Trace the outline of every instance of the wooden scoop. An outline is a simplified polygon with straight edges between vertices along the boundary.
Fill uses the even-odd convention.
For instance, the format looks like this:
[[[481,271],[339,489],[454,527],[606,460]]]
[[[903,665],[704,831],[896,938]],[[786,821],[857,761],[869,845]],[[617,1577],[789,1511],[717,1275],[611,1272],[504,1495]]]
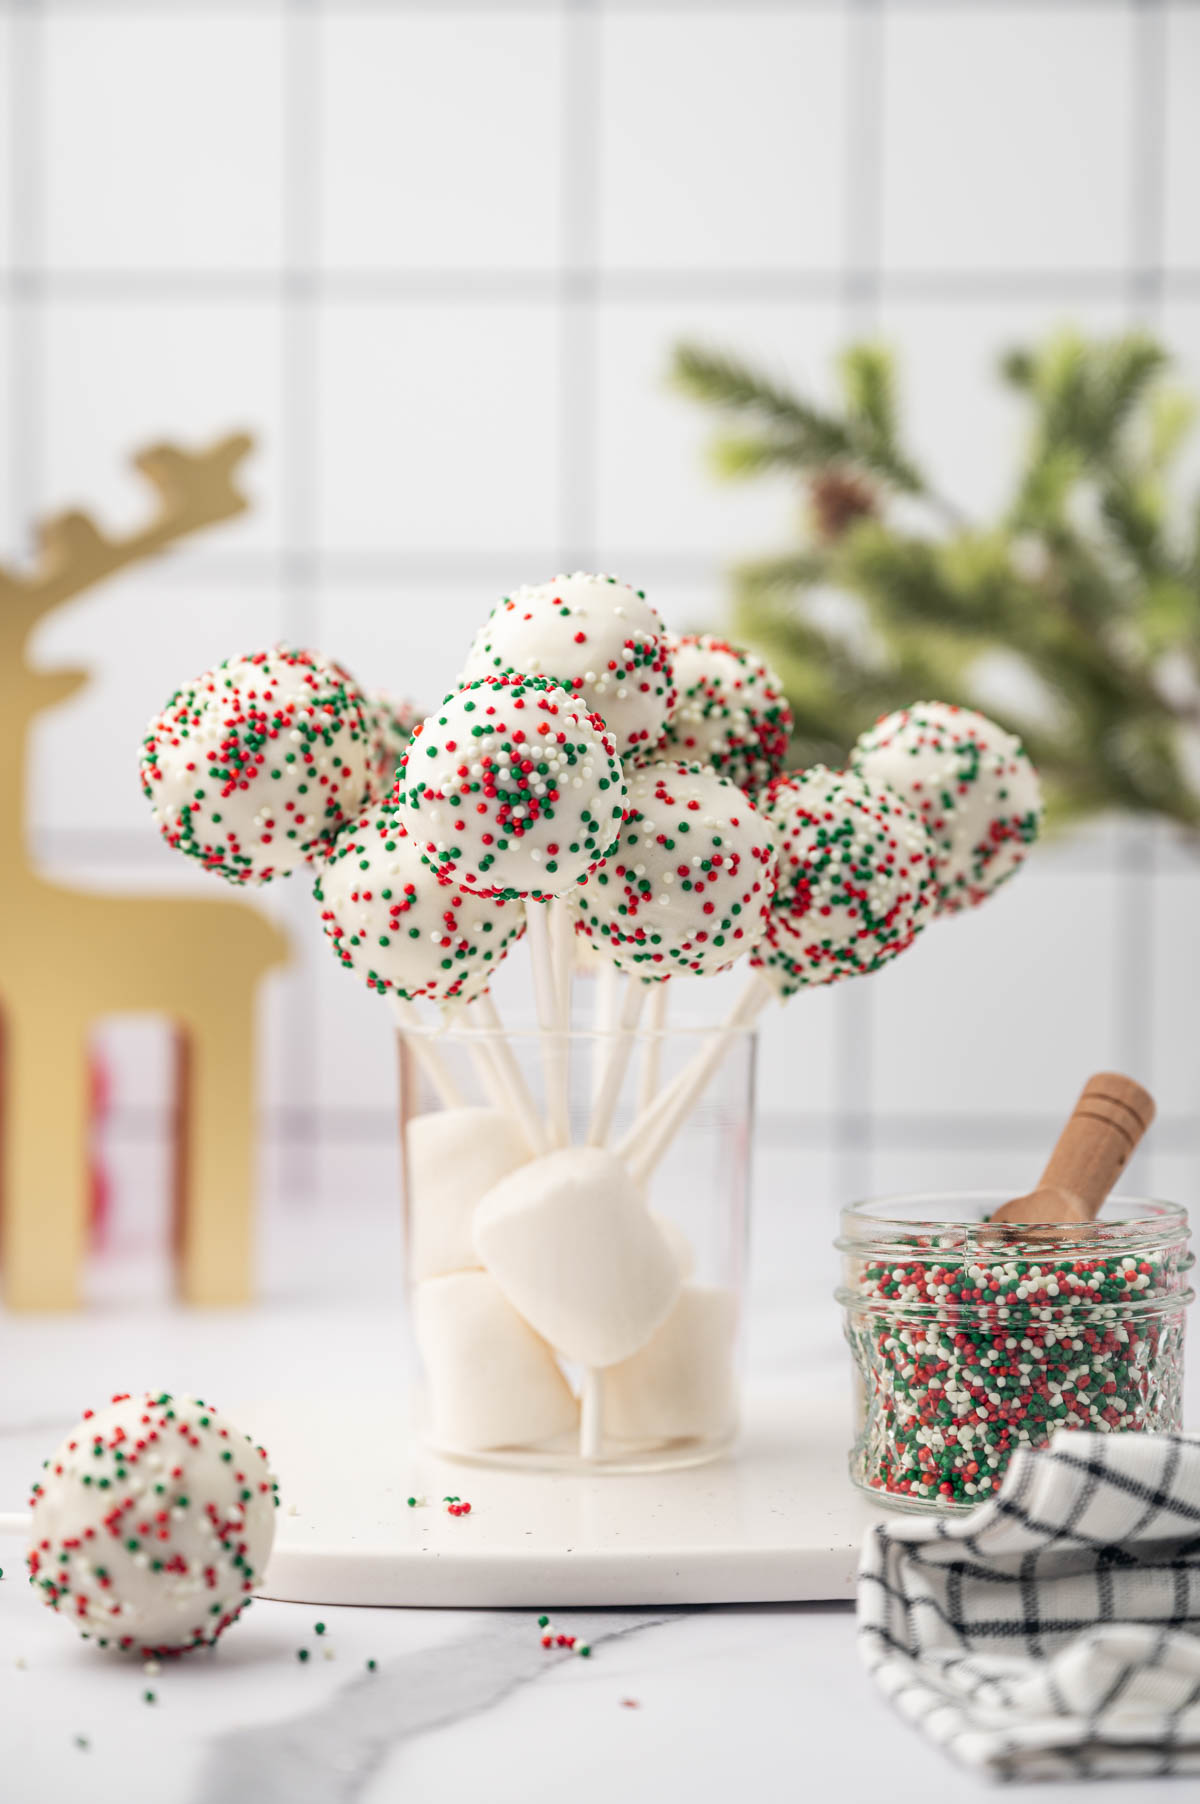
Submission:
[[[995,1222],[1038,1224],[1085,1222],[1094,1218],[1155,1116],[1155,1103],[1149,1093],[1132,1079],[1116,1073],[1098,1073],[1089,1078],[1034,1191],[1003,1204],[990,1219]]]

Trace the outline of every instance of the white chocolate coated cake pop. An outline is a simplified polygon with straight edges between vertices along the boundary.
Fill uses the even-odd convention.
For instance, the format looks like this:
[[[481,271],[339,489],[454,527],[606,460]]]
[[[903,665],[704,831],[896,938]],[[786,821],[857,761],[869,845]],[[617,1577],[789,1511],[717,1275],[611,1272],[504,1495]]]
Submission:
[[[324,930],[339,961],[381,995],[392,994],[408,1000],[423,998],[441,1003],[472,1000],[486,990],[502,958],[524,929],[524,911],[519,903],[470,894],[439,880],[389,806],[375,804],[342,833],[321,867],[314,890]]]
[[[614,577],[579,573],[556,577],[552,582],[524,587],[503,598],[475,638],[461,680],[494,675],[539,675],[550,679],[575,694],[605,722],[621,757],[637,748],[651,748],[659,742],[674,697],[670,656],[662,623],[642,593]]]
[[[874,783],[886,784],[919,814],[934,841],[937,853],[938,912],[955,912],[983,901],[1021,865],[1041,826],[1042,800],[1039,778],[1019,739],[980,713],[941,702],[925,702],[887,715],[860,737],[851,755],[851,767]]]
[[[372,747],[369,796],[371,801],[391,799],[397,772],[414,729],[426,711],[407,700],[398,700],[378,692],[373,692],[368,697]]]
[[[849,772],[833,772],[820,765],[778,779],[760,799],[780,851],[778,880],[764,936],[751,962],[784,998],[798,990],[872,972],[907,948],[935,910],[934,848],[918,817],[894,794]]]
[[[544,678],[484,678],[451,695],[414,733],[396,781],[397,813],[437,875],[477,894],[544,899],[570,891],[615,845],[625,805],[624,773],[604,724],[582,701]]]
[[[584,930],[617,967],[645,978],[660,979],[680,973],[708,975],[725,969],[756,945],[764,930],[775,882],[776,858],[771,828],[736,786],[699,765],[660,762],[628,773],[627,814],[615,852],[580,887],[578,898]]]
[[[291,871],[332,840],[338,830],[357,815],[366,799],[372,757],[371,726],[366,698],[342,669],[319,653],[280,647],[227,660],[177,692],[148,728],[140,759],[143,788],[166,842],[235,884],[264,883]]]
[[[196,1398],[151,1392],[115,1397],[109,1407],[87,1414],[46,1462],[32,1495],[31,1583],[44,1602],[73,1622],[85,1637],[147,1654],[177,1652],[214,1643],[242,1611],[262,1578],[274,1539],[277,1487],[264,1452],[219,1411]]]
[[[712,634],[687,635],[671,642],[677,700],[667,722],[665,744],[659,756],[702,763],[753,795],[780,773],[785,759],[793,720],[779,679],[759,657]]]

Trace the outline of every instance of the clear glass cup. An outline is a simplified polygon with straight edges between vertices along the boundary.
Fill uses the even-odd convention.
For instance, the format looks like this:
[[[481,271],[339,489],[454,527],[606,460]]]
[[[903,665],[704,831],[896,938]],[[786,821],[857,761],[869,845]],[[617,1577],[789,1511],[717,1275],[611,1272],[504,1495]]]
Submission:
[[[1101,1432],[1173,1431],[1181,1426],[1184,1313],[1194,1294],[1186,1282],[1192,1264],[1186,1211],[1174,1203],[1111,1197],[1094,1223],[1034,1227],[988,1223],[1005,1192],[892,1197],[855,1204],[841,1213],[843,1281],[837,1292],[856,1371],[855,1440],[849,1457],[852,1481],[878,1501],[909,1510],[961,1511],[996,1494],[1011,1454],[1020,1446],[1041,1447],[1059,1427]]]
[[[527,1027],[504,1033],[463,1022],[435,1031],[401,1033],[401,1125],[404,1214],[412,1329],[421,1383],[419,1428],[434,1452],[474,1463],[555,1471],[652,1471],[704,1463],[720,1454],[736,1433],[751,1170],[755,1037],[753,1029],[728,1036],[719,1065],[672,1136],[656,1137],[678,1080],[714,1042],[714,1026],[641,1027],[631,1033],[578,1026],[546,1037]],[[480,1201],[500,1185],[518,1225],[506,1218],[501,1249],[475,1247]],[[558,1324],[569,1341],[582,1317],[604,1344],[591,1366],[582,1363],[579,1346],[555,1346]],[[616,1097],[600,1148],[588,1149],[609,1073]]]

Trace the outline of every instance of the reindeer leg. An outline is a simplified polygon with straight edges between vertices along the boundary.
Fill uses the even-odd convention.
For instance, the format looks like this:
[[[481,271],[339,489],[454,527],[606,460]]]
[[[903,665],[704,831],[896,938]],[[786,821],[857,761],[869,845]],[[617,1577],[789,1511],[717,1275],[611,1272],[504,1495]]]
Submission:
[[[13,1011],[5,1023],[0,1079],[3,1086],[2,1137],[3,1277],[6,1302],[15,1310],[62,1310],[78,1306],[88,1227],[88,1082],[84,1026],[43,1005]]]
[[[185,1302],[213,1307],[249,1302],[253,1286],[255,1164],[254,1159],[254,1021],[251,995],[236,1004],[232,997],[221,1010],[206,1015],[202,1029],[186,1025],[187,1049],[178,1065],[186,1089],[182,1102],[182,1134],[177,1146],[177,1285]]]

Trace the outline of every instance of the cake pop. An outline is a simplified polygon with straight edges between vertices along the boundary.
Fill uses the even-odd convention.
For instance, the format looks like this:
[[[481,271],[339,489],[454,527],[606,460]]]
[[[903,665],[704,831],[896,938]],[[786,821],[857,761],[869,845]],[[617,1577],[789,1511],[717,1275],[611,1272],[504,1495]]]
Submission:
[[[46,1462],[32,1496],[31,1584],[49,1606],[70,1618],[84,1636],[150,1656],[212,1644],[236,1620],[262,1579],[274,1537],[277,1488],[264,1452],[220,1412],[196,1398],[151,1392],[113,1397],[110,1407],[88,1413]]]
[[[677,699],[666,725],[665,743],[659,756],[700,762],[753,796],[782,770],[793,720],[778,678],[760,658],[715,636],[704,634],[685,636],[670,642]]]
[[[568,892],[613,849],[625,808],[625,784],[621,766],[603,722],[560,686],[538,677],[489,677],[468,683],[416,729],[396,778],[397,813],[437,875],[477,894],[543,900]]]
[[[424,713],[408,700],[396,700],[382,693],[372,693],[367,697],[371,724],[372,752],[369,795],[372,801],[389,799],[393,791],[397,770],[415,727]]]
[[[627,814],[616,849],[582,886],[578,895],[584,929],[617,967],[646,978],[661,979],[682,972],[705,976],[723,970],[756,945],[764,929],[775,881],[776,859],[770,827],[738,788],[698,764],[660,763],[630,771],[627,784]]]
[[[540,585],[523,587],[502,599],[475,638],[462,676],[464,682],[490,675],[542,675],[572,692],[606,723],[618,754],[658,744],[674,698],[671,665],[662,623],[642,592],[613,577],[575,573]]]
[[[227,660],[177,692],[150,725],[140,754],[143,788],[166,842],[235,884],[264,883],[287,873],[331,842],[339,829],[356,816],[366,799],[372,755],[370,712],[364,695],[342,669],[319,653],[282,646]]]
[[[339,836],[320,868],[314,891],[324,930],[341,964],[357,973],[373,991],[410,1000],[425,998],[442,1003],[471,1000],[487,989],[494,971],[525,926],[520,903],[470,894],[436,877],[389,807],[375,803]]]
[[[779,995],[874,971],[908,947],[934,911],[933,845],[917,816],[894,794],[853,774],[817,766],[776,780],[762,798],[763,811],[774,830],[779,851],[779,875],[765,934],[751,961]]]
[[[851,755],[851,767],[872,782],[886,784],[920,815],[936,845],[939,914],[953,912],[981,903],[1020,866],[1040,829],[1042,800],[1037,773],[1018,739],[981,714],[943,702],[918,703],[882,718],[859,739]]]

